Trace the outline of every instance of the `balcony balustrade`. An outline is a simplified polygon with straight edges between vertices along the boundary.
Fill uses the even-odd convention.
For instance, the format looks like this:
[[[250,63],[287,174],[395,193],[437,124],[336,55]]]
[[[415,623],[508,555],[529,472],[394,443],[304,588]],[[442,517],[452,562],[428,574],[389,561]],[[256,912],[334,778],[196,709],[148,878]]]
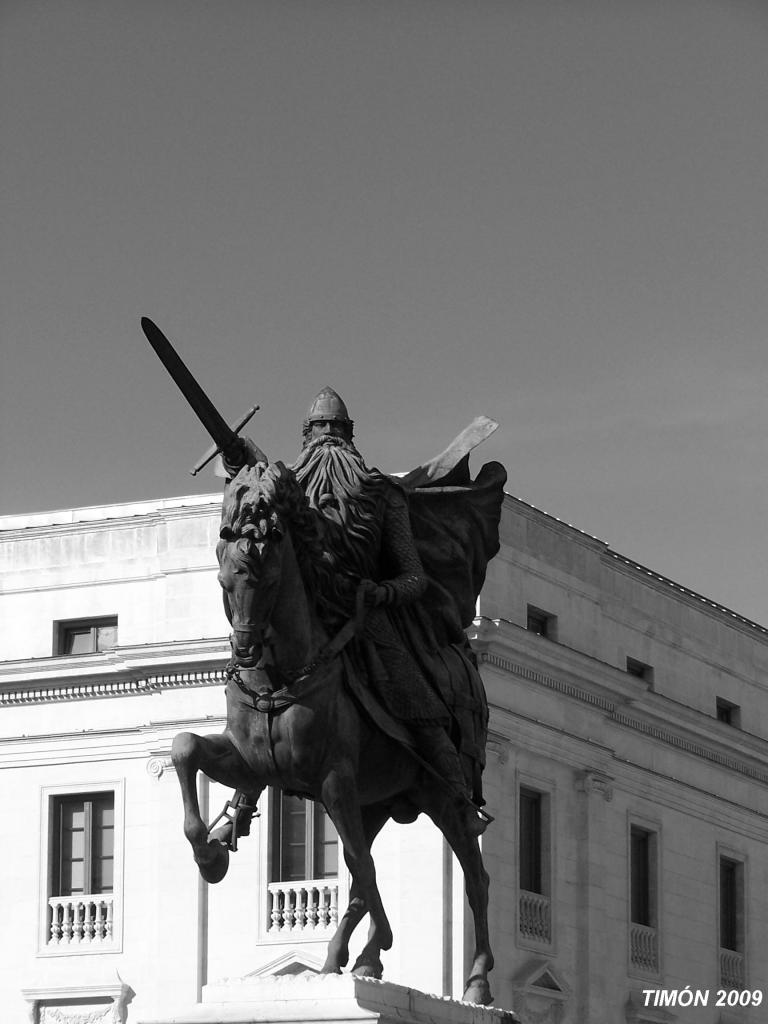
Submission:
[[[633,967],[650,974],[657,974],[659,970],[658,945],[658,936],[656,928],[633,923],[630,927],[630,962]]]
[[[539,942],[547,943],[551,942],[551,902],[549,896],[525,891],[521,891],[519,902],[519,927],[521,936]]]
[[[280,882],[270,883],[268,887],[268,934],[290,932],[322,932],[335,930],[338,923],[339,911],[339,887],[337,879],[323,879],[291,882]]]
[[[49,913],[49,946],[72,946],[92,944],[109,945],[113,940],[113,893],[88,895],[51,897],[48,901]]]
[[[745,985],[745,966],[743,954],[732,950],[720,949],[720,967],[721,985],[728,989],[742,989]]]

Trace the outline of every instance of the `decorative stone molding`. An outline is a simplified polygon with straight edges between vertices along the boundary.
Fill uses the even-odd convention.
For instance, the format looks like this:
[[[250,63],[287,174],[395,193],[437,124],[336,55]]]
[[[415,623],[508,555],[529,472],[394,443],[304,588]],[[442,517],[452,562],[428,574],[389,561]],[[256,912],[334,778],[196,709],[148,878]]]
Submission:
[[[295,975],[307,972],[319,974],[322,968],[324,960],[302,950],[291,948],[286,952],[246,975],[246,979],[253,980],[264,977]]]
[[[607,803],[613,800],[613,794],[612,777],[598,771],[590,770],[586,770],[580,773],[576,780],[575,785],[576,790],[584,793],[588,795],[594,793],[600,794]]]
[[[587,690],[506,658],[493,652],[485,651],[479,651],[478,655],[480,663],[493,666],[530,681],[534,682],[610,713],[614,711],[616,704],[605,697]]]
[[[515,1010],[525,1024],[561,1024],[564,1018],[570,994],[570,988],[550,961],[542,961],[537,959],[518,972],[513,980],[513,1001]]]
[[[126,1024],[129,1005],[136,993],[117,975],[116,983],[75,985],[45,988],[41,987],[22,989],[22,997],[27,1001],[30,1024]],[[105,1000],[103,1005],[93,1006],[93,999]]]
[[[111,1003],[103,1008],[97,1008],[90,1012],[78,1010],[70,1013],[59,1007],[43,1006],[39,1008],[39,1024],[110,1024],[117,1019],[114,1014],[115,1004]]]
[[[524,1024],[560,1024],[563,1014],[563,1006],[559,1003],[544,999],[536,994],[518,993],[515,997],[515,1011],[519,1013]]]
[[[511,740],[501,736],[489,735],[487,740],[486,747],[487,754],[493,756],[498,764],[502,766],[506,765],[509,759]]]
[[[656,724],[644,721],[626,712],[623,707],[603,696],[521,664],[494,652],[478,651],[478,658],[481,664],[487,664],[602,710],[609,716],[609,720],[620,726],[653,738],[661,742],[768,785],[768,771],[716,750]]]
[[[645,1007],[645,1000],[641,990],[631,990],[625,1005],[625,1021],[629,1024],[672,1024],[677,1019],[677,1015],[661,1008]]]
[[[216,685],[223,685],[226,681],[223,670],[176,672],[104,681],[99,680],[62,682],[42,687],[31,684],[27,687],[0,691],[0,705],[26,705],[110,697],[138,696],[167,689]]]
[[[768,772],[695,742],[657,725],[641,721],[619,710],[614,710],[611,716],[611,720],[622,726],[646,735],[691,754],[762,782],[768,785]]]
[[[166,770],[176,771],[170,755],[160,754],[153,754],[148,760],[146,764],[146,770],[149,775],[157,780],[160,779]]]

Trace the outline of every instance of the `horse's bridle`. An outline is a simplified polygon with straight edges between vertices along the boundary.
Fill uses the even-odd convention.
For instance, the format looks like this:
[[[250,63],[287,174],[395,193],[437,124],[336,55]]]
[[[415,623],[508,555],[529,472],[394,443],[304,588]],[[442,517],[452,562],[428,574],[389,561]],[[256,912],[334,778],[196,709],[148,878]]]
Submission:
[[[270,685],[254,690],[247,686],[240,674],[240,666],[233,659],[226,666],[225,673],[227,680],[233,682],[252,702],[254,710],[267,714],[278,713],[295,704],[299,698],[289,688],[307,680],[339,654],[354,636],[361,634],[365,619],[365,588],[361,585],[356,592],[355,613],[309,663],[288,673],[271,662],[264,662],[264,654],[253,670],[266,675]],[[270,647],[269,639],[263,638],[262,647]],[[279,683],[279,689],[273,688]]]

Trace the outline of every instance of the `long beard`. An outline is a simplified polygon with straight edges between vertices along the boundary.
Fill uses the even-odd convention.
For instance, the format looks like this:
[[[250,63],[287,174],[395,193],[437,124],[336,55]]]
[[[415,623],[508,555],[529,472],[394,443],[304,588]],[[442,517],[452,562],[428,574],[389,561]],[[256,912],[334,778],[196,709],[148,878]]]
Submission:
[[[311,506],[322,514],[326,523],[326,549],[336,571],[357,578],[370,576],[376,571],[380,547],[380,502],[384,480],[377,470],[369,470],[353,443],[340,438],[324,437],[308,443],[292,468]]]

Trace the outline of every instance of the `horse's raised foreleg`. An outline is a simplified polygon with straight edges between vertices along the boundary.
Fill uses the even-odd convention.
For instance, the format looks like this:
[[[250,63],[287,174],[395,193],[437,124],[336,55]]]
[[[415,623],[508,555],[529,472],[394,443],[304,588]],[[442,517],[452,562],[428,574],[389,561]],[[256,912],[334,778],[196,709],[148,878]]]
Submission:
[[[355,783],[351,772],[333,769],[325,779],[322,788],[322,800],[338,832],[344,847],[345,859],[353,879],[352,892],[354,899],[350,901],[349,915],[336,947],[338,967],[334,968],[332,960],[330,969],[339,969],[347,948],[344,942],[366,911],[371,915],[372,926],[367,945],[353,968],[353,973],[381,978],[382,968],[378,953],[392,946],[392,933],[377,886],[375,868],[364,826]]]
[[[321,973],[339,973],[348,962],[349,956],[349,941],[354,930],[368,911],[367,905],[359,883],[350,865],[352,879],[348,906],[328,946],[326,960]],[[389,818],[389,812],[381,806],[375,805],[361,808],[361,818],[366,845],[369,852],[374,839]],[[367,944],[357,961],[355,966],[360,974],[362,970],[361,960],[365,957],[375,976],[380,977],[382,972],[379,956],[380,947],[378,932],[375,922],[372,918]],[[370,954],[366,957],[368,946],[372,947]]]
[[[467,896],[474,922],[475,946],[473,961],[462,998],[466,1002],[488,1005],[493,1001],[487,976],[494,964],[490,943],[488,923],[488,899],[489,877],[484,867],[478,837],[467,833],[462,814],[455,804],[446,806],[443,799],[440,813],[430,815],[440,829],[456,855],[463,871]]]
[[[229,855],[224,835],[209,839],[207,827],[200,814],[196,784],[197,772],[201,771],[212,780],[245,792],[254,806],[262,789],[253,777],[247,766],[226,734],[204,737],[189,733],[180,733],[173,741],[171,755],[181,787],[184,815],[184,833],[193,850],[194,858],[204,879],[212,883],[220,881],[227,872]]]

